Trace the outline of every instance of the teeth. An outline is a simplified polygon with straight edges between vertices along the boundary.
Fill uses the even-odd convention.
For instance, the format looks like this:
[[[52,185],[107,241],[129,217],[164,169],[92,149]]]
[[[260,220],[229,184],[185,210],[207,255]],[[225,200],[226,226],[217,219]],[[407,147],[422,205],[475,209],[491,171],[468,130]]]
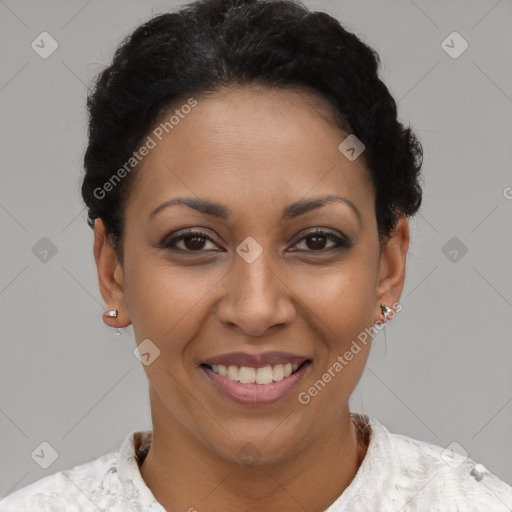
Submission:
[[[255,373],[255,382],[258,384],[268,384],[272,382],[273,382],[273,370],[271,366],[265,366],[267,367],[258,368],[256,372]]]
[[[239,367],[233,366],[229,366],[227,369],[227,378],[234,381],[238,381],[239,373]]]
[[[289,376],[299,368],[298,364],[287,363],[285,364],[279,364],[272,366],[267,366],[259,368],[217,365],[212,365],[212,371],[233,381],[249,384],[255,383],[264,385],[279,381]]]
[[[281,364],[274,366],[274,367],[272,371],[272,379],[276,381],[280,381],[281,380],[285,377],[284,368],[282,364]]]
[[[256,382],[256,375],[255,368],[249,367],[240,367],[240,369],[238,379],[241,383],[252,383]]]

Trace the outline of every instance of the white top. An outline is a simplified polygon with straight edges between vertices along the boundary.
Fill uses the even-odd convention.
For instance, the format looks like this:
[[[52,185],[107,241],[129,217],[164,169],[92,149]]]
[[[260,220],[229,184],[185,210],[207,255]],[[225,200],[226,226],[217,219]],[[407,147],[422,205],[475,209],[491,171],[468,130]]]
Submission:
[[[352,482],[325,512],[512,512],[512,487],[472,460],[449,450],[401,435],[391,433],[372,416],[352,413],[352,418],[370,438],[367,453]],[[118,512],[165,512],[141,477],[137,460],[143,460],[150,446],[152,430],[131,432],[125,439],[119,450],[68,470],[56,472],[18,490],[0,501],[0,512]]]

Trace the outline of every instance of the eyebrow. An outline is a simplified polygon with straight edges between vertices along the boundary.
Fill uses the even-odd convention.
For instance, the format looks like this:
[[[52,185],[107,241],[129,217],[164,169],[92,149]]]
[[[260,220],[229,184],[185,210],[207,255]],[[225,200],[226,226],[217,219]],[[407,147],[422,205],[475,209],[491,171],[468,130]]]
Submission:
[[[361,216],[360,212],[353,202],[348,199],[341,196],[331,195],[326,195],[311,199],[303,199],[295,202],[285,207],[280,220],[290,220],[314,210],[320,208],[329,203],[340,202],[347,204],[356,214],[359,222],[361,222]],[[175,205],[184,205],[211,216],[223,219],[228,219],[231,214],[230,210],[222,204],[212,201],[193,198],[179,197],[168,200],[157,207],[149,216],[150,219],[165,208]]]

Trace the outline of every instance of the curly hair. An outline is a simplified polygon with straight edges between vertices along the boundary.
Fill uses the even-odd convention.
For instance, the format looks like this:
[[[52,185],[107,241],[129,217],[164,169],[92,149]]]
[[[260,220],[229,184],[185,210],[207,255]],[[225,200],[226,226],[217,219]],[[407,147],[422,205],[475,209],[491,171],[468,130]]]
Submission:
[[[347,133],[356,135],[365,145],[364,160],[375,191],[375,212],[381,244],[387,239],[402,215],[413,216],[421,205],[422,191],[419,181],[423,157],[422,146],[409,127],[404,127],[397,119],[397,106],[387,87],[378,77],[379,55],[327,13],[311,11],[297,0],[197,0],[176,11],[158,15],[141,25],[117,46],[112,63],[97,75],[87,99],[89,126],[87,147],[84,158],[85,174],[82,185],[82,197],[88,209],[88,224],[93,228],[95,218],[102,218],[110,242],[122,261],[123,231],[123,212],[135,173],[131,173],[105,195],[97,193],[114,173],[130,159],[160,115],[192,95],[200,96],[229,86],[257,84],[273,88],[299,88],[315,93],[327,101],[340,127]]]

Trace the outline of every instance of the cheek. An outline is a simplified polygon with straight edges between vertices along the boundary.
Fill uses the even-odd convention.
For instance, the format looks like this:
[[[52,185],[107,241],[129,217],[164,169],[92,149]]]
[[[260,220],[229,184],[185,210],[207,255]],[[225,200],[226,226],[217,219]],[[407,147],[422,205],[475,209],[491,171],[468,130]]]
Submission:
[[[201,265],[186,267],[140,257],[127,266],[126,300],[138,344],[146,337],[170,351],[180,350],[194,335],[207,313],[206,308],[216,296],[216,288],[230,278],[225,275],[225,269],[212,267],[207,270]],[[372,324],[375,299],[375,277],[370,270],[372,263],[354,254],[351,258],[331,266],[303,265],[285,273],[282,277],[291,290],[291,301],[294,296],[306,307],[296,304],[317,328],[335,336],[338,342],[346,342],[349,337],[354,336]]]
[[[317,274],[315,280],[306,275],[303,282],[306,311],[311,312],[307,322],[315,327],[319,341],[317,348],[318,364],[314,370],[314,375],[308,386],[300,389],[298,397],[299,403],[306,406],[307,413],[314,417],[321,416],[327,424],[334,422],[347,403],[363,372],[367,361],[371,345],[371,339],[365,329],[373,325],[375,297],[374,277],[365,262],[359,264],[341,265],[329,273]]]
[[[204,314],[203,310],[209,294],[213,290],[221,275],[217,272],[204,272],[199,267],[189,268],[147,260],[147,262],[136,264],[131,267],[131,278],[126,286],[127,304],[138,343],[147,337],[152,340],[167,351],[174,351],[183,349],[183,345],[193,336],[198,327],[199,318]]]
[[[184,362],[189,342],[197,335],[198,329],[204,319],[204,311],[205,297],[218,279],[211,282],[207,275],[202,279],[192,275],[190,271],[183,268],[153,263],[142,264],[131,274],[132,279],[126,288],[130,314],[137,344],[149,339],[157,348],[152,345],[142,345],[144,347],[149,346],[151,354],[156,354],[149,364],[144,365],[144,370],[150,383],[163,401],[179,405],[186,409],[186,405],[179,383],[186,382],[189,377]]]
[[[319,323],[319,327],[336,338],[342,344],[373,323],[373,316],[376,293],[375,288],[375,277],[368,262],[357,262],[356,257],[352,260],[341,263],[330,269],[314,269],[295,274],[294,278],[296,282],[291,284],[292,288],[305,304],[306,310],[311,312]]]

